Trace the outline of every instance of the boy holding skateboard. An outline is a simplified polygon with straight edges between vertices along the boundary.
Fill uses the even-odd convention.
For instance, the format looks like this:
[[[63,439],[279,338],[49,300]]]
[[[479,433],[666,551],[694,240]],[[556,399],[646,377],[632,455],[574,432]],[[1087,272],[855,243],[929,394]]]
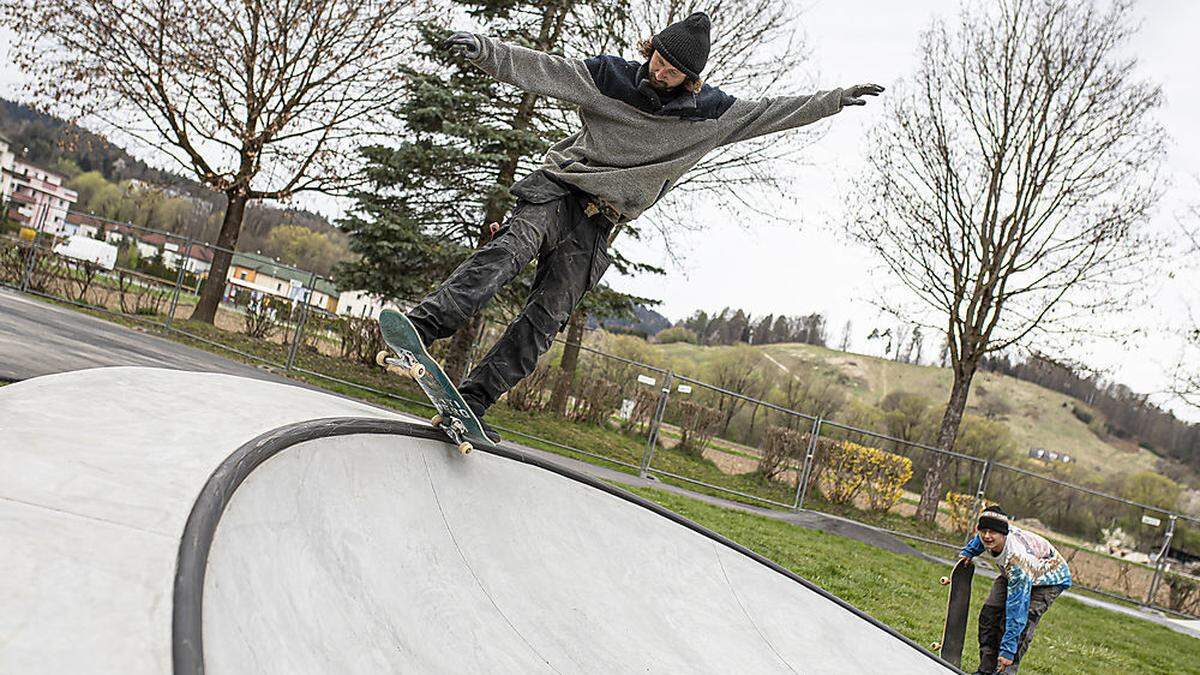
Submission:
[[[1016,673],[1022,658],[1030,646],[1036,626],[1057,596],[1072,585],[1068,563],[1046,538],[1011,525],[1007,514],[997,505],[986,507],[978,519],[977,534],[960,552],[966,563],[983,554],[998,567],[1000,573],[981,609],[979,619],[980,665],[975,675],[1003,672],[1009,674]]]
[[[497,79],[533,93],[576,105],[582,122],[580,130],[550,147],[540,168],[511,186],[517,201],[504,226],[407,315],[424,344],[452,335],[536,257],[538,271],[525,307],[462,384],[459,391],[477,417],[533,370],[586,292],[597,284],[609,264],[607,249],[614,228],[632,220],[661,199],[691,167],[720,146],[809,124],[839,112],[844,106],[865,105],[864,96],[878,96],[883,87],[868,84],[798,96],[783,96],[758,100],[738,99],[700,81],[711,49],[709,16],[699,12],[667,27],[641,45],[644,63],[602,54],[585,60],[564,58],[465,32],[456,32],[444,43]],[[484,423],[494,441],[499,436]]]

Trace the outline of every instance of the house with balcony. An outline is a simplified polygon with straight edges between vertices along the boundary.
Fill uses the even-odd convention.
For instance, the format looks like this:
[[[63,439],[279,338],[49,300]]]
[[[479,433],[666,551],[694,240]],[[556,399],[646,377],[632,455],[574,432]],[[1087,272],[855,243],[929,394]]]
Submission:
[[[78,198],[77,192],[64,187],[64,177],[19,159],[13,159],[11,172],[6,171],[11,180],[7,194],[8,217],[24,227],[62,237],[77,234],[76,227],[66,220],[70,209]]]

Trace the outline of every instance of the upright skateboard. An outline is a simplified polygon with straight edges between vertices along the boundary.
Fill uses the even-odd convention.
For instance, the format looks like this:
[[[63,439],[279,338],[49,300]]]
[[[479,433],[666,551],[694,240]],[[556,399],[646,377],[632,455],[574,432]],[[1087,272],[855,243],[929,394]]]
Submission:
[[[940,650],[940,657],[955,666],[960,666],[966,631],[967,617],[969,609],[974,566],[969,560],[960,560],[954,567],[949,577],[940,577],[940,585],[949,585],[947,612],[941,641],[931,645],[931,650]]]
[[[491,444],[484,433],[481,424],[439,365],[428,353],[411,322],[402,313],[389,309],[382,312],[378,321],[383,339],[396,356],[385,350],[378,352],[376,363],[391,372],[408,376],[415,380],[437,410],[437,414],[431,419],[431,423],[445,433],[458,447],[463,454],[469,453],[476,443]]]

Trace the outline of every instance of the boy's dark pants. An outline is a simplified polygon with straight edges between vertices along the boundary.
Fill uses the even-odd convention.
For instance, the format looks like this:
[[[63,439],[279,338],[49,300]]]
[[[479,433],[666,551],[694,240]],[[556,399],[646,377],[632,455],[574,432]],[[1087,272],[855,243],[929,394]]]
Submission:
[[[1007,578],[1002,575],[995,580],[980,612],[979,625],[980,672],[991,673],[996,671],[1000,645],[1005,629],[1005,603],[1007,596]],[[1064,589],[1060,586],[1034,586],[1031,592],[1027,623],[1018,641],[1018,646],[1013,665],[1005,669],[1005,674],[1016,673],[1023,656],[1030,646],[1038,623],[1051,604]]]
[[[583,197],[548,178],[538,171],[515,184],[510,191],[519,198],[505,223],[492,240],[460,265],[437,289],[407,313],[425,343],[451,336],[482,308],[531,261],[537,258],[537,270],[530,294],[522,311],[460,386],[460,392],[477,414],[481,414],[509,389],[533,371],[540,356],[551,346],[554,335],[565,325],[582,296],[598,282],[610,263],[606,249],[611,224],[601,213],[590,217],[584,212]]]

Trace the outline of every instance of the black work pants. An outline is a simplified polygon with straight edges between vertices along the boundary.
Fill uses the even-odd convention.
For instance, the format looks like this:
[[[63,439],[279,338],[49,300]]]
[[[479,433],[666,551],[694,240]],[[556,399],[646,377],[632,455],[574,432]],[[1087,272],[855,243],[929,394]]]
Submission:
[[[979,620],[979,639],[980,661],[979,672],[992,673],[996,671],[1001,641],[1005,630],[1005,605],[1007,597],[1007,578],[1001,574],[995,581],[980,611]],[[1052,603],[1064,589],[1060,586],[1033,586],[1031,594],[1026,625],[1018,641],[1018,646],[1013,665],[1005,669],[1005,675],[1017,672],[1022,658],[1029,648],[1039,621]]]
[[[427,345],[434,340],[451,336],[536,258],[538,268],[525,306],[501,337],[464,380],[459,391],[478,415],[535,369],[539,357],[549,349],[555,334],[563,328],[585,293],[596,285],[608,267],[607,241],[612,223],[602,215],[587,216],[583,203],[587,196],[571,191],[537,171],[517,183],[510,190],[519,198],[504,225],[491,240],[461,264],[436,290],[411,309],[408,316]]]

